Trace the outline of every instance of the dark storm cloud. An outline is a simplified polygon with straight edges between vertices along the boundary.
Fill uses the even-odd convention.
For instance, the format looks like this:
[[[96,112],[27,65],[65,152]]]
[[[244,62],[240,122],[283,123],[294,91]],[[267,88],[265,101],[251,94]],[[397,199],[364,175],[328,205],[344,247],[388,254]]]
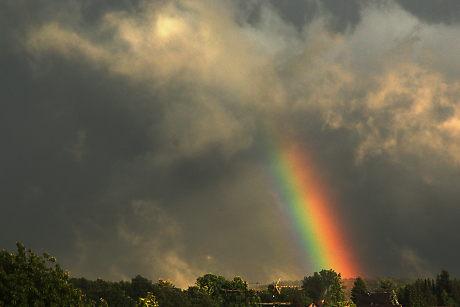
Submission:
[[[360,21],[361,17],[361,1],[357,0],[347,1],[346,2],[338,0],[325,0],[321,2],[326,10],[332,14],[331,27],[337,31],[342,32],[346,30],[346,29],[355,25]]]
[[[279,11],[280,15],[300,29],[320,13],[327,13],[329,18],[328,22],[331,28],[336,31],[341,32],[353,27],[361,20],[361,11],[363,6],[378,2],[355,0],[350,1],[332,0],[310,1],[312,0],[294,0],[290,1],[270,0],[270,3]],[[420,19],[425,22],[434,23],[455,24],[460,22],[460,4],[458,1],[444,0],[440,1],[420,0],[397,0],[397,3],[403,8]]]
[[[460,4],[458,1],[444,0],[439,1],[421,0],[397,0],[398,3],[405,9],[419,18],[423,21],[431,23],[458,24],[460,21]]]
[[[289,1],[272,0],[268,1],[237,1],[246,13],[247,17],[250,22],[257,22],[260,17],[262,8],[266,7],[268,2],[285,21],[294,25],[298,30],[302,30],[303,27],[311,22],[317,17],[327,15],[327,21],[329,29],[339,32],[343,32],[355,26],[360,21],[361,15],[361,0],[355,0],[346,1],[334,0],[326,0],[322,1],[308,0],[293,0]]]
[[[90,277],[127,278],[138,272],[154,278],[162,276],[183,284],[192,280],[201,272],[202,264],[216,258],[220,261],[215,270],[225,271],[218,256],[228,252],[226,246],[204,255],[200,246],[186,264],[182,258],[183,248],[195,249],[195,243],[203,241],[198,237],[209,233],[209,220],[214,219],[216,228],[224,221],[236,223],[243,211],[230,203],[219,198],[210,186],[222,182],[224,176],[231,178],[233,164],[219,152],[194,153],[193,134],[181,136],[190,128],[190,116],[194,114],[200,118],[200,112],[213,112],[217,129],[221,119],[228,123],[213,106],[196,104],[194,109],[189,109],[190,93],[188,87],[180,88],[173,84],[156,91],[155,82],[148,81],[134,82],[125,77],[107,73],[106,69],[92,65],[85,55],[69,58],[56,53],[38,54],[26,52],[27,33],[48,23],[60,22],[64,29],[74,28],[79,21],[75,15],[70,23],[63,23],[59,14],[53,19],[49,13],[54,4],[49,3],[34,13],[35,7],[17,3],[4,9],[3,48],[1,53],[2,73],[2,155],[2,245],[12,247],[14,241],[19,240],[36,249],[46,249],[58,255],[62,262],[78,275],[86,275]],[[176,217],[191,229],[199,228],[189,239],[191,246],[183,246],[179,232],[175,227]],[[193,154],[178,162],[168,162],[170,150],[180,152],[172,155]],[[86,18],[85,5],[72,9],[72,2],[65,9],[75,14],[81,13]],[[218,129],[207,138],[201,138],[204,145],[220,138]],[[224,237],[236,231],[223,229],[212,233]],[[210,197],[200,195],[190,199],[200,188],[209,191]],[[170,127],[161,125],[168,116],[177,121]],[[173,112],[165,111],[164,103],[175,104]],[[190,215],[198,213],[202,215],[190,220]],[[235,268],[227,270],[230,275],[238,265],[234,263]],[[204,227],[196,227],[194,220]],[[87,31],[85,24],[80,33]],[[144,253],[149,249],[154,254]],[[196,268],[189,269],[196,262]],[[224,209],[208,210],[215,207]],[[225,189],[230,194],[228,185]]]
[[[29,246],[41,249],[45,247],[61,255],[65,264],[74,261],[76,236],[104,238],[109,241],[116,232],[115,225],[120,208],[129,204],[129,197],[108,203],[103,197],[117,168],[151,150],[155,145],[150,134],[155,134],[155,124],[161,110],[161,104],[147,106],[144,95],[137,85],[132,87],[126,80],[110,77],[103,71],[90,67],[83,58],[72,61],[52,56],[38,59],[26,53],[23,46],[27,29],[51,21],[49,12],[55,3],[49,3],[36,7],[25,3],[11,2],[2,12],[2,22],[8,26],[2,27],[2,49],[0,53],[2,93],[1,131],[2,137],[2,243],[12,246],[13,241],[20,240],[26,242]],[[162,99],[148,94],[149,101]]]
[[[233,1],[181,1],[174,2],[116,1],[39,1],[36,5],[21,1],[0,3],[0,85],[1,188],[0,245],[11,248],[16,240],[24,241],[30,247],[51,252],[76,275],[114,279],[128,278],[140,273],[150,278],[165,277],[183,286],[205,271],[244,276],[255,282],[274,278],[300,278],[309,272],[299,253],[270,179],[263,140],[268,122],[308,148],[337,200],[335,204],[362,266],[370,275],[404,275],[432,273],[445,266],[458,275],[455,225],[458,217],[459,149],[456,140],[460,134],[459,83],[458,48],[458,27],[433,27],[420,21],[392,3],[361,6],[360,1],[322,1],[255,1],[237,4]]]
[[[81,1],[81,10],[82,16],[85,20],[92,21],[96,21],[103,17],[107,12],[112,11],[120,10],[127,11],[135,11],[139,4],[141,0],[107,0],[91,1],[85,0],[87,1]]]

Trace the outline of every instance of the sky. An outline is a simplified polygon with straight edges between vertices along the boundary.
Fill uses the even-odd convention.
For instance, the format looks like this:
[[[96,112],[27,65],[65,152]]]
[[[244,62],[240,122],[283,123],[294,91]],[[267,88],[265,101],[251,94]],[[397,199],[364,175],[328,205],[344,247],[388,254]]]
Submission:
[[[270,148],[265,142],[275,134],[298,145],[314,166],[348,246],[361,276],[432,277],[443,268],[460,277],[460,234],[458,227],[460,212],[460,2],[420,0],[369,1],[359,0],[156,0],[36,0],[0,0],[0,247],[13,251],[16,240],[38,252],[49,251],[72,275],[113,280],[130,279],[138,273],[152,280],[167,279],[182,287],[192,284],[197,276],[210,272],[230,277],[239,275],[251,282],[268,282],[279,278],[295,280],[314,272],[300,249],[299,242],[270,172]]]

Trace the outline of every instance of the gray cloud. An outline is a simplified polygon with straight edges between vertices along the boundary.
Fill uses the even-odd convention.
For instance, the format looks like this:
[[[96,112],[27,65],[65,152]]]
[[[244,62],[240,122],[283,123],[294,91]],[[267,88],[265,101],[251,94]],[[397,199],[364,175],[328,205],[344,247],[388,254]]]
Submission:
[[[417,1],[413,0],[398,0],[398,3],[404,8],[422,20],[431,23],[458,24],[460,21],[460,5],[457,1],[453,1],[445,0],[433,2],[434,1],[424,0]]]
[[[34,248],[51,252],[76,275],[118,279],[141,273],[151,278],[167,278],[183,287],[199,274],[212,271],[230,276],[238,274],[255,281],[299,278],[311,272],[299,252],[268,174],[264,138],[270,125],[309,149],[337,201],[335,205],[363,268],[369,275],[419,275],[446,268],[459,275],[456,225],[458,202],[459,149],[456,141],[460,132],[460,79],[458,27],[454,22],[437,22],[413,16],[408,5],[389,2],[362,5],[358,0],[344,8],[340,1],[271,2],[185,1],[98,1],[41,1],[37,6],[21,1],[2,3],[0,45],[1,121],[0,187],[2,207],[0,241],[7,248],[19,239]]]

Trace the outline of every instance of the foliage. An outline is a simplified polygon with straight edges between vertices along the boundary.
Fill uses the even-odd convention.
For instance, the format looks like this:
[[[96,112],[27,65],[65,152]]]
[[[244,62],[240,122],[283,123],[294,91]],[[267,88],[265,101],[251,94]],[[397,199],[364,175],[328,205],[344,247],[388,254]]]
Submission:
[[[132,299],[136,301],[140,298],[141,298],[145,297],[148,292],[154,293],[154,286],[151,280],[148,279],[140,275],[136,275],[135,277],[131,279],[131,282],[120,282],[121,287]]]
[[[0,250],[0,306],[52,306],[103,307],[113,306],[154,307],[243,307],[258,306],[260,302],[268,303],[277,302],[290,302],[292,307],[304,307],[314,302],[318,305],[336,307],[356,307],[353,302],[345,301],[341,275],[332,270],[323,270],[303,279],[302,289],[283,287],[277,292],[272,284],[266,290],[257,292],[249,288],[246,282],[238,276],[230,280],[216,274],[206,274],[197,278],[196,284],[184,291],[174,286],[171,282],[160,280],[155,283],[139,275],[128,281],[113,282],[100,279],[93,281],[82,278],[69,278],[69,274],[57,264],[55,258],[45,254],[38,256],[18,242],[16,254]],[[388,297],[389,303],[396,305],[400,303],[404,306],[413,307],[445,306],[460,307],[460,280],[452,279],[447,271],[443,271],[434,279],[419,279],[414,282],[397,287],[391,279],[381,279],[378,291],[392,294]],[[358,276],[351,291],[351,298],[355,303],[360,295],[368,292],[367,284]]]
[[[454,279],[450,279],[449,273],[443,270],[436,278],[436,280],[430,279],[419,279],[413,283],[400,288],[398,290],[399,301],[405,306],[417,307],[440,306],[453,306],[460,307],[460,280]]]
[[[186,295],[182,290],[174,286],[171,282],[167,281],[160,280],[153,285],[153,294],[157,297],[160,307],[174,307],[181,306],[186,307],[191,306]]]
[[[206,274],[202,276],[197,278],[196,283],[197,286],[204,291],[209,295],[214,298],[215,298],[219,297],[221,293],[221,289],[223,289],[227,288],[228,284],[228,282],[223,276],[219,276],[214,274]]]
[[[122,287],[120,283],[116,282],[105,281],[101,279],[98,279],[94,281],[88,280],[84,278],[73,278],[70,280],[74,287],[81,289],[86,296],[96,302],[98,302],[94,304],[97,306],[118,306],[122,307],[127,306],[136,306],[136,301],[129,296]]]
[[[367,286],[363,279],[361,277],[357,277],[354,282],[353,289],[352,287],[351,294],[351,300],[355,303],[357,302],[357,298],[367,293],[368,291]]]
[[[276,301],[286,302],[290,302],[292,307],[301,307],[308,306],[313,302],[311,298],[308,297],[305,293],[305,292],[300,289],[295,288],[291,288],[287,287],[289,288],[281,288],[279,295],[275,295]]]
[[[385,278],[387,279],[382,279],[380,282],[379,288],[377,290],[378,292],[382,292],[389,293],[393,291],[396,291],[397,287],[393,280],[389,279]]]
[[[336,302],[334,305],[334,307],[356,307],[356,304],[354,302],[346,301],[339,301],[341,302]]]
[[[341,277],[340,273],[336,273],[334,270],[330,269],[331,270],[323,270],[319,272],[315,272],[313,276],[309,276],[304,278],[302,287],[308,297],[310,297],[317,305],[321,305],[324,303],[332,306],[339,302],[344,301],[345,297],[343,290],[343,286],[341,282]]]
[[[237,276],[231,281],[226,279],[222,276],[211,274],[205,274],[204,276],[198,277],[196,283],[197,287],[206,293],[212,298],[213,302],[216,306],[231,307],[256,306],[260,299],[256,291],[247,288],[247,283],[242,278]]]
[[[46,254],[42,256],[37,255],[30,250],[26,250],[23,244],[17,242],[17,254],[10,253],[4,250],[0,251],[0,306],[89,306],[93,303],[86,299],[79,290],[75,289],[69,282],[69,275],[56,263],[56,259]]]
[[[191,305],[191,306],[210,307],[219,307],[216,303],[212,298],[206,291],[202,289],[197,286],[190,286],[185,292]]]
[[[291,303],[291,306],[296,307],[300,307],[309,306],[313,302],[312,299],[307,296],[303,290],[296,287],[280,287],[278,292],[275,288],[275,284],[270,284],[266,290],[257,292],[260,298],[261,302],[265,303],[282,302],[287,302]]]
[[[129,281],[111,282],[99,279],[95,281],[90,281],[83,278],[76,279],[72,279],[73,284],[84,292],[89,297],[96,301],[100,298],[107,302],[109,306],[135,306],[141,303],[145,304],[156,302],[159,306],[164,307],[181,306],[185,307],[192,306],[186,293],[169,282],[161,280],[154,284],[149,280],[139,275]],[[104,306],[100,301],[96,306]]]
[[[139,298],[138,300],[137,307],[159,307],[158,301],[157,301],[155,296],[150,292],[147,292],[147,296],[144,298]]]

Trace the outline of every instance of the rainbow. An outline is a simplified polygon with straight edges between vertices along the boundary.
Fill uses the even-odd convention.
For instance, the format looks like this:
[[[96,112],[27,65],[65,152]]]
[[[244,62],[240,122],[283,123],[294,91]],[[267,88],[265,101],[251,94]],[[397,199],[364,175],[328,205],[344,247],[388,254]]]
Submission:
[[[315,272],[324,269],[333,269],[343,277],[348,278],[355,277],[361,274],[351,252],[352,248],[346,243],[344,233],[331,205],[325,185],[321,181],[319,174],[316,170],[305,149],[293,142],[280,142],[273,134],[268,143],[270,171],[271,176],[276,186],[277,195],[286,211],[289,220],[295,230],[301,248],[306,261]]]

